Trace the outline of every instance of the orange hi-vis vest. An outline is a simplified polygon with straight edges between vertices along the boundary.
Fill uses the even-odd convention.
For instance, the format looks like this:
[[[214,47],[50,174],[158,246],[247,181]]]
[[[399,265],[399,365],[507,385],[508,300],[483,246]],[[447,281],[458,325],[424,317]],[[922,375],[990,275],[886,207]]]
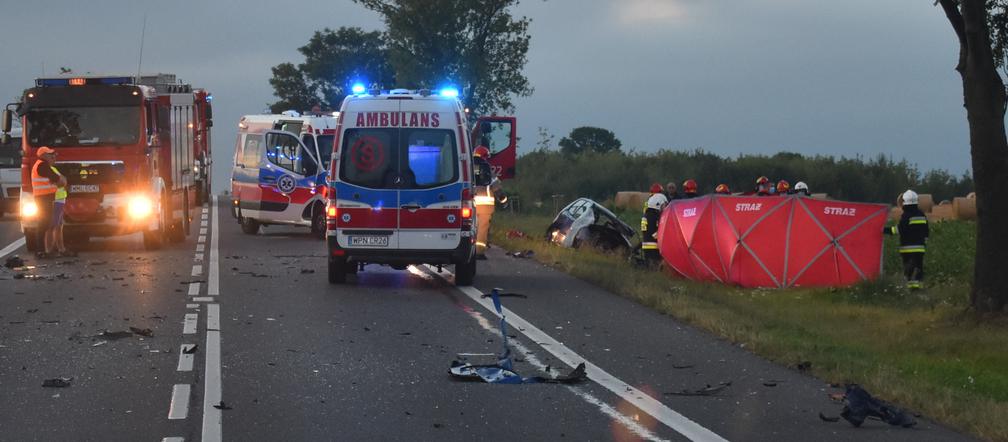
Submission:
[[[50,181],[47,177],[40,175],[39,170],[40,166],[45,166],[45,162],[41,160],[37,160],[34,165],[31,172],[32,192],[33,196],[39,196],[53,194],[57,192],[57,186]]]

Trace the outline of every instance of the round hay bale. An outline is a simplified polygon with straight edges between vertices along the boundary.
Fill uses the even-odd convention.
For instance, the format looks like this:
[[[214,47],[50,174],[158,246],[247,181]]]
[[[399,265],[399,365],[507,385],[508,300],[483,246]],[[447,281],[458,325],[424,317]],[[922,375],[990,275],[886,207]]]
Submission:
[[[637,210],[642,209],[649,196],[649,194],[645,192],[621,191],[616,194],[614,201],[615,207],[622,209]]]
[[[933,221],[944,221],[951,220],[956,218],[956,214],[954,210],[952,205],[941,205],[933,207],[929,215],[929,219]]]
[[[967,194],[966,198],[971,199],[976,199],[976,193],[974,192],[969,192],[971,193]]]
[[[977,216],[976,199],[967,197],[957,197],[953,199],[952,206],[956,219],[963,220],[976,220]]]
[[[892,207],[889,212],[888,219],[889,221],[898,222],[902,216],[903,212],[902,208],[896,207]]]

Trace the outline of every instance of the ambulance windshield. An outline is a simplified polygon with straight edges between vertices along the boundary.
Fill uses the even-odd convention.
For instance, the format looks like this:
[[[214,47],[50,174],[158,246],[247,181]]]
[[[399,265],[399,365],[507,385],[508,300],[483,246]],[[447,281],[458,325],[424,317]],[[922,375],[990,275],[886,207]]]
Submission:
[[[340,179],[348,183],[376,189],[421,189],[441,186],[457,181],[459,176],[457,147],[453,131],[445,129],[393,128],[370,128],[366,129],[347,129],[340,151]]]
[[[107,107],[33,108],[27,112],[25,133],[31,146],[47,146],[51,147],[136,144],[139,140],[140,126],[140,107],[113,106]]]

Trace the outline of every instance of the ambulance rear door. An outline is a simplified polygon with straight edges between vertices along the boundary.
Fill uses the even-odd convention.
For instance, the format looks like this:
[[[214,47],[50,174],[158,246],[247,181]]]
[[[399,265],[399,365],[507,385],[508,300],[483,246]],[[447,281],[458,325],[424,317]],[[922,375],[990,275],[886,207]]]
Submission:
[[[410,119],[409,123],[400,129],[399,159],[400,163],[399,221],[400,249],[444,250],[457,248],[460,244],[462,220],[460,214],[462,202],[463,179],[460,164],[460,143],[455,134],[464,132],[454,130],[447,123],[456,121],[456,117],[449,113],[442,113],[436,119],[423,112],[402,112],[402,117]],[[424,127],[422,121],[436,121],[440,124],[436,127],[429,125]],[[412,124],[414,117],[418,119],[417,128]]]

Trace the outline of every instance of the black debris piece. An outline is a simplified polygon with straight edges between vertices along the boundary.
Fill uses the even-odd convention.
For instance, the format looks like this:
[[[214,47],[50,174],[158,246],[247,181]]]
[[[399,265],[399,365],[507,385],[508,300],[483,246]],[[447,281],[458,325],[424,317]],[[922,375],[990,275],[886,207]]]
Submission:
[[[673,365],[672,368],[677,369],[683,369],[694,368],[694,365],[692,364],[686,364],[682,365]]]
[[[528,297],[527,295],[518,293],[499,293],[498,296],[501,297],[511,297],[527,299]],[[493,295],[489,294],[484,294],[483,293],[482,298],[489,298]]]
[[[780,381],[773,380],[769,380],[764,382],[763,381],[763,385],[767,387],[776,387]]]
[[[532,250],[523,250],[525,251],[509,252],[505,254],[507,255],[516,258],[532,258],[535,254],[536,253]]]
[[[17,255],[13,255],[7,259],[4,265],[7,269],[12,269],[25,266],[24,260]]]
[[[875,417],[893,426],[900,426],[906,428],[916,425],[916,420],[907,412],[886,402],[873,397],[858,384],[847,384],[845,393],[844,406],[841,416],[855,427],[859,427],[868,417]]]
[[[111,340],[115,340],[122,339],[132,336],[134,334],[130,331],[113,331],[104,330],[95,337]]]
[[[181,351],[185,354],[194,354],[198,348],[198,344],[192,344],[187,346]]]
[[[213,407],[220,410],[230,410],[233,408],[227,405],[226,405],[224,401],[220,401],[218,404],[214,404]]]
[[[800,371],[807,371],[811,369],[812,365],[813,364],[809,361],[803,361],[796,364],[796,368]]]
[[[315,270],[311,269],[303,268],[305,269],[301,269],[300,272],[302,274],[310,274],[315,273]]]
[[[71,385],[72,378],[59,377],[61,378],[53,378],[44,380],[41,387],[52,388],[65,388]]]
[[[142,329],[137,327],[132,327],[133,326],[129,327],[129,329],[132,333],[143,336],[147,337],[151,337],[153,336],[153,332],[150,328],[146,328]]]
[[[720,383],[714,386],[708,384],[703,388],[693,390],[687,389],[683,389],[679,391],[665,393],[666,395],[685,396],[711,396],[716,394],[731,385],[731,381]]]

